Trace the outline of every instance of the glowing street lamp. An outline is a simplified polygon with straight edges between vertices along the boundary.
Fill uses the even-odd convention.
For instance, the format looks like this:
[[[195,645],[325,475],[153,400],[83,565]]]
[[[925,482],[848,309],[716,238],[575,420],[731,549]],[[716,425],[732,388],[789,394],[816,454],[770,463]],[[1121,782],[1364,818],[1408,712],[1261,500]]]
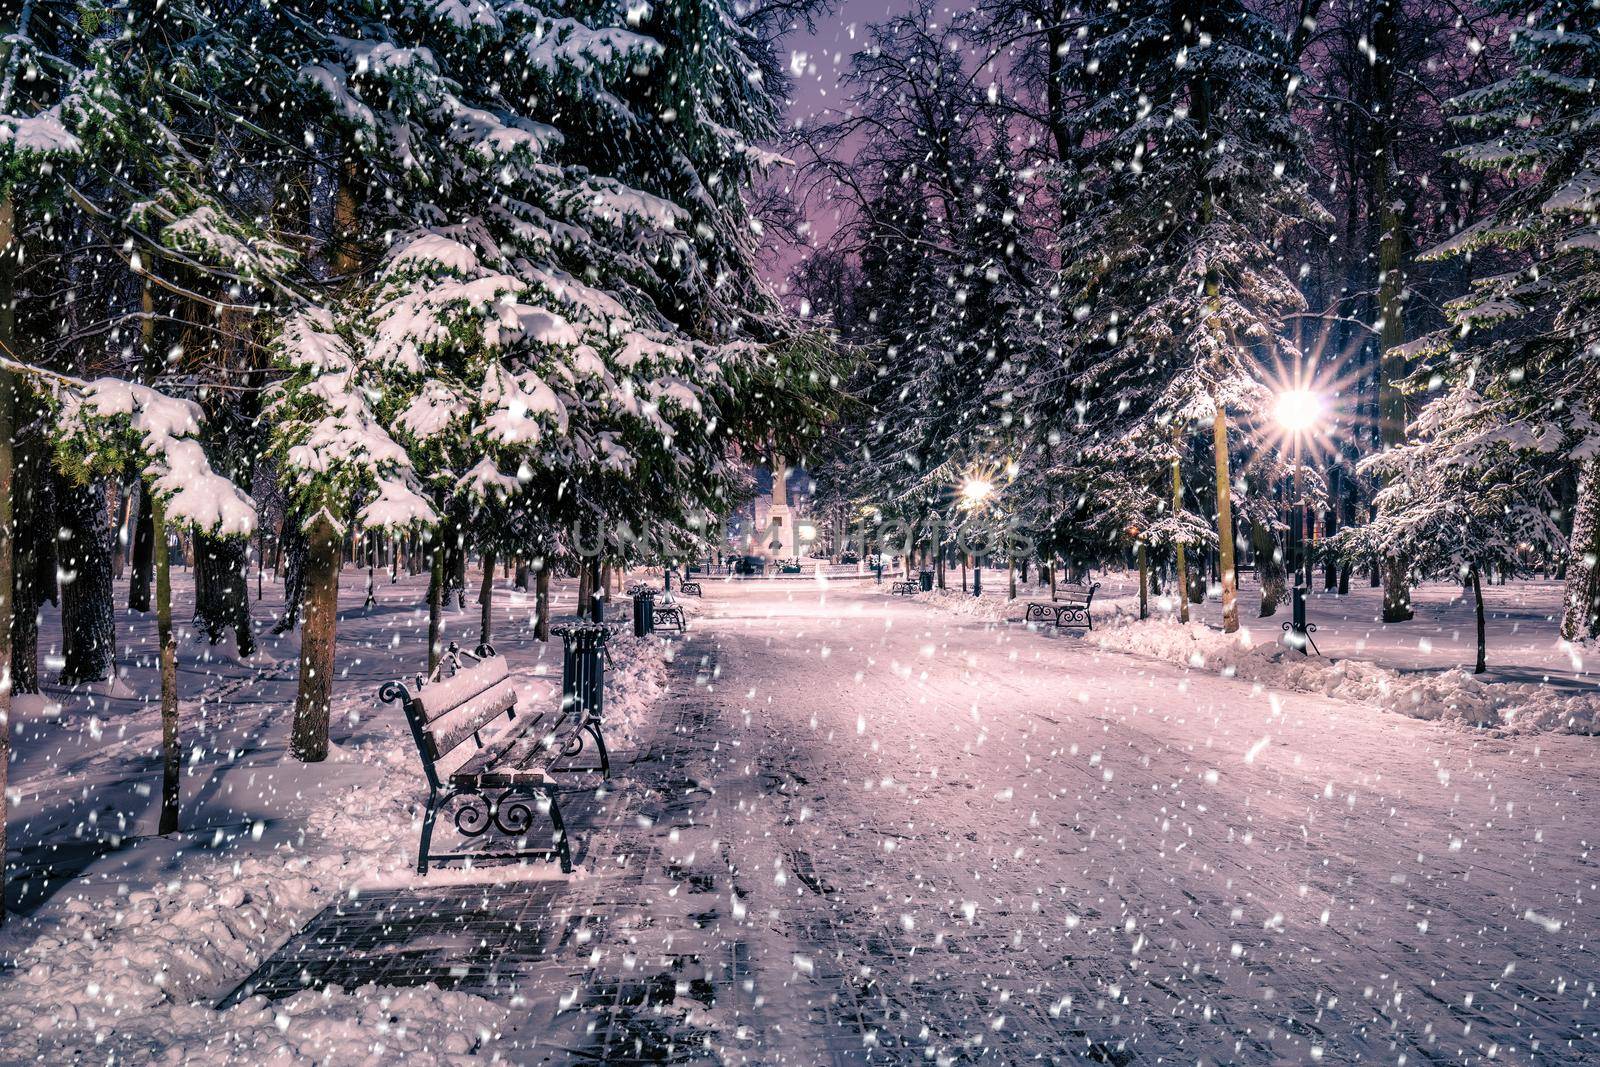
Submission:
[[[994,488],[993,482],[987,478],[979,476],[975,476],[964,479],[961,489],[961,497],[963,506],[971,511],[982,507],[986,500],[992,495]]]
[[[1322,418],[1325,408],[1325,400],[1319,393],[1305,389],[1290,389],[1279,394],[1274,409],[1274,417],[1281,427],[1289,434],[1297,439],[1311,431]]]
[[[978,511],[984,509],[995,490],[994,481],[990,477],[980,474],[966,476],[963,481],[960,492],[960,505],[967,511]],[[981,596],[981,565],[975,557],[973,575],[973,597]]]
[[[1322,420],[1326,407],[1325,397],[1314,391],[1297,387],[1279,392],[1274,408],[1274,418],[1293,443],[1293,486],[1295,500],[1290,522],[1291,558],[1294,569],[1292,596],[1293,620],[1284,627],[1294,635],[1294,642],[1304,653],[1308,645],[1315,647],[1309,634],[1316,628],[1306,623],[1306,597],[1311,581],[1311,556],[1306,544],[1310,517],[1303,501],[1303,441]]]

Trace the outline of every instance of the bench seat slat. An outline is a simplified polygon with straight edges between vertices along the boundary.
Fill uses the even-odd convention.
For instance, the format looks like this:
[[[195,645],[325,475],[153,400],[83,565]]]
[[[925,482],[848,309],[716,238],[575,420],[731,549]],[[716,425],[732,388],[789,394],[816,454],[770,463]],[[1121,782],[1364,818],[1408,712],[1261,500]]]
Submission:
[[[553,717],[535,716],[527,721],[523,727],[508,732],[489,745],[474,754],[456,770],[455,775],[478,775],[489,771],[525,769],[534,762],[547,759],[561,725],[568,717],[563,713]]]
[[[556,785],[556,780],[540,767],[531,768],[507,768],[471,774],[460,772],[452,776],[452,784],[462,788],[499,788],[529,784]]]

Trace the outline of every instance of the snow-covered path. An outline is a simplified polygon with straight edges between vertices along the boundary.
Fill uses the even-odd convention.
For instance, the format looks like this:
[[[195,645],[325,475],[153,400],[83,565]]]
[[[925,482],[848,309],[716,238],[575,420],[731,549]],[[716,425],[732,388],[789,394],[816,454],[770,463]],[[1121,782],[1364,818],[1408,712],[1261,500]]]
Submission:
[[[708,583],[704,618],[690,647],[714,660],[717,673],[697,720],[710,737],[681,773],[704,801],[696,813],[647,830],[674,871],[721,856],[734,887],[715,928],[746,943],[754,998],[742,1044],[760,1062],[914,1062],[925,1058],[1125,1062],[1464,1062],[1490,1056],[1516,1063],[1591,1062],[1600,1057],[1595,864],[1590,856],[1600,776],[1592,737],[1480,735],[1301,693],[1278,694],[1241,681],[965,619],[848,583]]]

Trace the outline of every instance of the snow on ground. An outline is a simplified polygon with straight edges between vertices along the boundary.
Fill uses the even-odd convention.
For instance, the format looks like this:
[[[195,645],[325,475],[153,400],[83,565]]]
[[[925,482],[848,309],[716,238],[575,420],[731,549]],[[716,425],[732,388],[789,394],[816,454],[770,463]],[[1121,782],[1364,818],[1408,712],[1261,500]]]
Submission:
[[[551,922],[593,921],[594,939],[552,946],[549,977],[512,1000],[372,987],[210,1007],[329,900],[373,886],[410,886],[420,779],[399,712],[371,702],[379,681],[412,672],[424,625],[419,582],[386,587],[368,612],[354,571],[346,587],[335,761],[305,769],[281,758],[295,658],[292,640],[271,643],[258,666],[192,643],[184,647],[186,742],[200,752],[185,778],[187,835],[154,839],[154,711],[127,699],[74,694],[20,723],[16,776],[22,868],[84,869],[52,886],[20,885],[28,911],[0,940],[0,1060],[226,1062],[573,1062],[574,1050],[670,1049],[684,1061],[763,1064],[1432,1062],[1583,1063],[1600,1061],[1593,812],[1600,780],[1591,737],[1450,729],[1389,713],[1355,690],[1332,695],[1230,671],[1177,641],[1175,623],[1117,626],[1159,657],[993,622],[1004,601],[893,597],[870,581],[710,582],[668,676],[653,643],[620,642],[613,724],[649,754],[622,777],[581,871],[557,886]],[[501,588],[498,643],[537,700],[549,699],[556,660],[526,633],[531,604]],[[540,867],[430,873],[426,885],[560,877]],[[148,635],[141,620],[127,688],[152,692]],[[676,999],[618,1007],[621,987],[677,991]],[[472,640],[478,614],[470,598],[449,636]]]
[[[1559,730],[1577,733],[1600,733],[1600,675],[1586,662],[1584,648],[1558,640],[1557,625],[1561,587],[1556,582],[1520,581],[1485,588],[1489,672],[1473,676],[1476,635],[1473,604],[1456,584],[1426,583],[1415,591],[1413,621],[1385,625],[1381,620],[1381,591],[1356,584],[1348,597],[1320,591],[1308,603],[1308,620],[1318,625],[1314,638],[1323,655],[1306,656],[1282,643],[1282,624],[1290,617],[1287,603],[1268,619],[1257,619],[1259,592],[1250,575],[1240,595],[1241,629],[1235,636],[1221,633],[1221,606],[1215,594],[1193,610],[1190,624],[1178,623],[1172,597],[1151,597],[1151,619],[1137,619],[1137,577],[1115,572],[1094,577],[1103,584],[1094,600],[1094,632],[1061,636],[1297,691],[1323,693],[1421,718],[1520,732]],[[963,594],[957,585],[922,596],[948,610],[981,619],[1022,623],[1028,600],[1049,600],[1048,588],[1021,584],[1017,601],[1007,601],[1004,572],[986,572],[983,597]]]
[[[1593,813],[1600,783],[1591,737],[1464,733],[1319,693],[1305,693],[955,615],[872,589],[750,583],[708,592],[704,623],[685,649],[715,656],[716,671],[681,766],[681,806],[649,832],[675,888],[704,884],[692,926],[676,926],[670,902],[646,893],[647,928],[600,966],[660,967],[708,927],[746,976],[738,1028],[697,1035],[698,1010],[679,1020],[681,1041],[706,1040],[726,1063],[1484,1063],[1547,1064],[1600,1062]]]
[[[380,682],[423,670],[426,644],[425,578],[378,579],[376,605],[364,608],[365,575],[352,568],[343,577],[331,756],[323,765],[302,766],[285,755],[295,687],[299,633],[276,637],[265,631],[281,606],[281,591],[269,584],[254,611],[263,650],[242,663],[231,644],[213,647],[185,632],[180,643],[180,697],[185,760],[181,835],[154,837],[160,793],[160,730],[152,617],[121,612],[118,685],[21,699],[13,731],[10,896],[20,910],[0,933],[0,1061],[64,1062],[78,1059],[263,1063],[282,1056],[293,1062],[435,1062],[492,1048],[506,1010],[474,997],[434,991],[366,990],[302,995],[271,1005],[255,997],[219,1016],[211,1006],[310,916],[336,898],[369,887],[413,884],[418,818],[427,787],[402,712],[374,699]],[[559,699],[560,644],[532,640],[533,599],[500,582],[496,591],[496,648],[509,659],[522,707],[548,706]],[[666,676],[658,641],[614,640],[615,669],[608,676],[608,742],[625,748],[643,727]],[[562,877],[554,865],[430,872],[428,883]],[[480,622],[473,580],[465,608],[447,612],[447,639],[475,646]],[[178,619],[193,601],[186,572],[174,580]],[[53,659],[60,633],[50,615],[40,648]],[[553,611],[571,611],[572,583],[558,583]]]

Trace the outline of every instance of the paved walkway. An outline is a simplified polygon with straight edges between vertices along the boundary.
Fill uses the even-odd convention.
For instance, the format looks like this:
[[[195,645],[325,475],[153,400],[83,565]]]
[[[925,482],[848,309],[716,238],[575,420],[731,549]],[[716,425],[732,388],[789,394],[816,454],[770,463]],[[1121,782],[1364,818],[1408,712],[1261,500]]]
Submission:
[[[461,888],[432,908],[407,899],[380,901],[351,929],[419,926],[433,955],[389,967],[390,982],[412,974],[509,1000],[522,1020],[497,1046],[523,1062],[840,1064],[987,1063],[1444,1062],[1580,1063],[1600,1060],[1592,943],[1600,917],[1589,845],[1600,779],[1593,738],[1487,738],[1305,694],[1274,694],[1235,680],[964,619],[877,592],[754,585],[708,588],[706,616],[681,646],[658,734],[618,771],[617,791],[578,814],[584,870],[569,881],[494,888],[504,901],[485,908]]]

